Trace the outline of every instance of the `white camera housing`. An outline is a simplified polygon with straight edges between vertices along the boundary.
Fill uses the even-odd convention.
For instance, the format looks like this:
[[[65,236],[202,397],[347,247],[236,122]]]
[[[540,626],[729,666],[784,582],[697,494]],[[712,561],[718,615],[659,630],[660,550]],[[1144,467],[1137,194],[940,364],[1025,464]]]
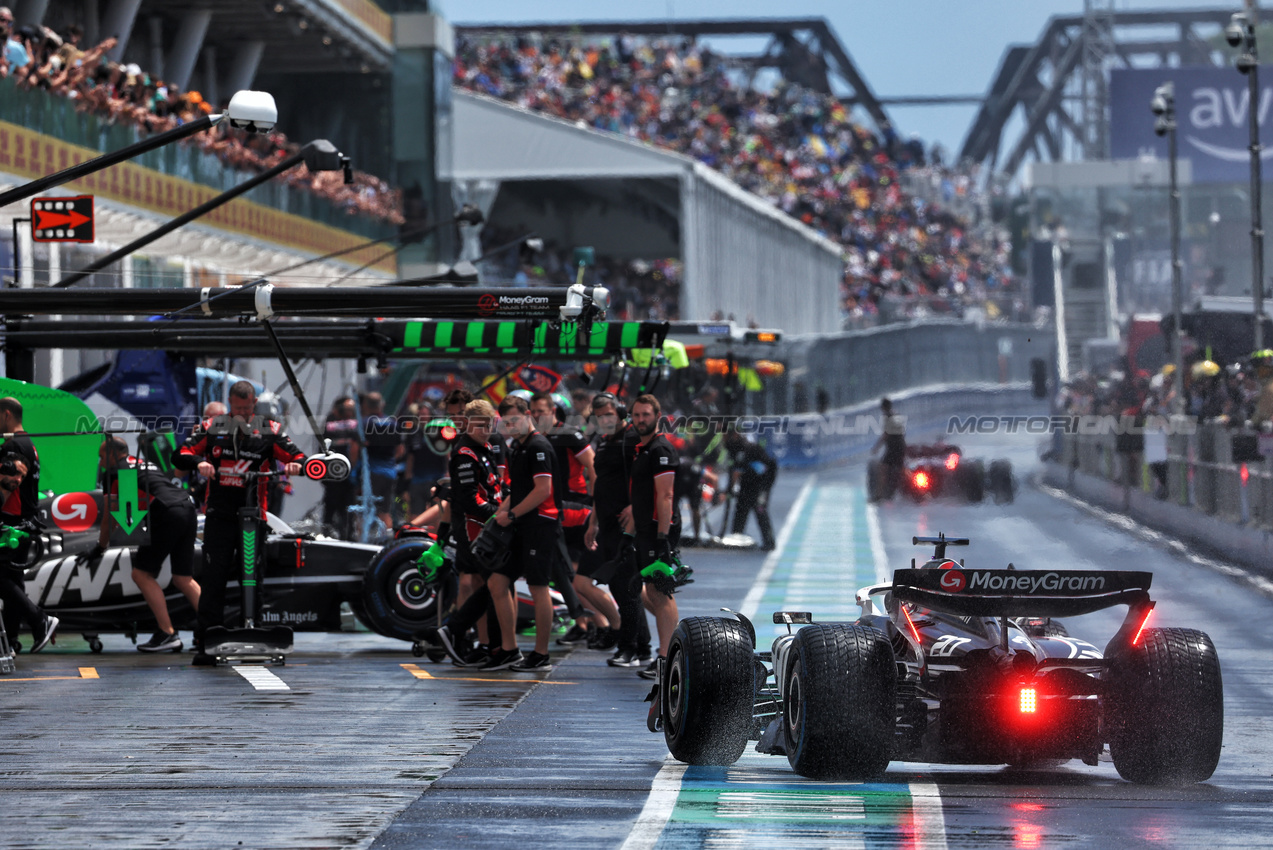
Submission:
[[[234,94],[226,110],[228,121],[232,127],[250,132],[267,132],[276,126],[278,116],[276,104],[271,94],[259,91],[242,90]]]

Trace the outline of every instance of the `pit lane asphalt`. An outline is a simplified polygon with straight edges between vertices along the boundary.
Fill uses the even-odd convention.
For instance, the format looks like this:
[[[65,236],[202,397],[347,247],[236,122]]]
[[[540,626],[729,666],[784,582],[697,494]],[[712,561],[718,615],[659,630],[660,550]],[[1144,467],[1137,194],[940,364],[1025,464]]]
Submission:
[[[140,656],[119,636],[107,636],[107,653],[95,657],[65,638],[55,652],[21,658],[17,675],[0,678],[0,847],[367,847],[648,846],[1053,847],[1271,847],[1266,813],[1273,798],[1273,674],[1266,647],[1272,603],[1257,587],[1179,549],[1128,530],[1113,520],[1025,486],[1013,506],[887,503],[876,514],[889,570],[925,553],[909,546],[910,535],[943,532],[973,537],[973,546],[957,552],[973,564],[1091,568],[1127,567],[1154,570],[1157,625],[1201,627],[1213,636],[1222,660],[1226,693],[1226,744],[1215,778],[1185,789],[1140,787],[1121,782],[1109,762],[1032,771],[894,763],[881,782],[853,785],[804,782],[780,758],[748,754],[731,769],[692,768],[682,774],[668,764],[662,737],[644,731],[646,683],[630,672],[605,667],[601,653],[577,649],[538,686],[528,674],[475,674],[414,659],[401,644],[364,634],[302,635],[287,667],[271,669],[291,691],[259,691],[232,670],[188,668],[188,656]],[[842,522],[854,547],[831,572],[799,572],[830,560],[822,554],[841,503],[846,515],[864,474],[859,464],[819,473],[808,494],[808,527],[793,526],[759,603],[757,626],[768,619],[770,600],[835,599],[875,578],[871,547],[861,548],[863,528]],[[758,552],[688,550],[698,581],[679,595],[682,616],[742,607],[765,559]],[[983,457],[1010,451],[1019,475],[1027,475],[1034,449],[1017,441],[1000,446],[982,441],[964,448]],[[775,489],[774,515],[779,525],[808,480],[804,474],[786,473]],[[1103,644],[1122,612],[1069,621],[1071,632]],[[652,818],[652,785],[665,804]],[[79,678],[79,668],[91,665],[100,679]]]

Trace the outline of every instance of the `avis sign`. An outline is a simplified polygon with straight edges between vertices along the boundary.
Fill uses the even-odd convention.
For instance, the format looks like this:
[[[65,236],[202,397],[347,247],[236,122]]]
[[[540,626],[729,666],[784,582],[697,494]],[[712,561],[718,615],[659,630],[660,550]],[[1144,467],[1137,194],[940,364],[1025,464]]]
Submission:
[[[1154,90],[1164,82],[1173,81],[1175,88],[1179,158],[1191,160],[1193,182],[1245,182],[1249,180],[1249,121],[1251,107],[1247,78],[1230,67],[1184,67],[1156,69],[1113,69],[1110,78],[1110,143],[1112,159],[1131,159],[1149,156],[1167,158],[1167,139],[1154,134],[1154,117],[1149,107]],[[1266,82],[1263,75],[1255,109],[1259,123],[1263,163],[1273,160],[1273,79]]]
[[[94,224],[94,198],[90,195],[73,197],[37,197],[31,201],[31,215],[32,237],[36,242],[76,242],[91,243],[95,241]]]

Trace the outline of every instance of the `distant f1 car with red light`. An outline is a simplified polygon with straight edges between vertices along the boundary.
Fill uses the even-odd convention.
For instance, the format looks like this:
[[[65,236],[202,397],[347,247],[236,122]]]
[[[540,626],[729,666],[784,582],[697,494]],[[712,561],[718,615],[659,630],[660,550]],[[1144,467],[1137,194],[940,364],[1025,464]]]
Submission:
[[[996,504],[1011,503],[1015,497],[1016,483],[1009,459],[992,460],[988,466],[982,460],[965,458],[959,447],[939,441],[932,444],[907,446],[906,463],[899,475],[890,475],[890,470],[877,458],[868,463],[867,476],[868,498],[873,502],[891,499],[898,490],[918,502],[944,496],[958,497],[972,503],[980,503],[989,491]]]
[[[864,588],[856,594],[863,613],[855,622],[815,623],[808,612],[776,612],[773,622],[789,626],[768,651],[756,652],[754,627],[744,616],[687,618],[679,624],[661,667],[648,723],[652,731],[662,730],[673,757],[690,764],[731,765],[753,739],[760,753],[785,755],[796,772],[813,778],[859,780],[880,776],[893,760],[959,764],[1039,765],[1077,759],[1094,766],[1107,746],[1117,772],[1128,781],[1149,784],[1184,784],[1208,780],[1217,766],[1223,737],[1223,699],[1220,662],[1211,639],[1200,630],[1146,626],[1155,605],[1147,593],[1153,576],[1147,572],[990,569],[970,568],[945,556],[946,546],[968,544],[967,538],[913,538],[936,548],[933,558],[920,568],[895,571],[892,583]],[[1054,617],[1083,615],[1122,604],[1129,607],[1124,622],[1103,649],[1071,637]]]

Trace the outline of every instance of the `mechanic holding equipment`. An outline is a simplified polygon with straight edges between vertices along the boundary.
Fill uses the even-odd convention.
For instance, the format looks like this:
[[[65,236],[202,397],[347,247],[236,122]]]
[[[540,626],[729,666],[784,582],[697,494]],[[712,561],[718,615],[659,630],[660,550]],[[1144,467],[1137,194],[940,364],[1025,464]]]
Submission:
[[[525,399],[509,396],[500,402],[501,425],[512,439],[508,465],[510,493],[499,505],[493,521],[502,527],[514,526],[508,565],[489,576],[488,585],[497,611],[502,641],[501,648],[481,670],[512,669],[516,671],[550,670],[548,651],[553,618],[553,608],[548,586],[554,559],[558,557],[559,513],[553,493],[554,452],[547,439],[536,431]],[[516,615],[512,593],[513,583],[519,576],[527,582],[534,603],[536,636],[535,650],[524,658],[517,646],[515,629]]]
[[[647,667],[651,659],[649,626],[641,603],[640,584],[633,537],[624,533],[624,517],[630,510],[629,470],[639,436],[626,422],[627,410],[612,393],[604,392],[593,397],[591,411],[594,428],[594,464],[597,476],[594,492],[594,510],[585,539],[589,546],[595,542],[597,549],[584,552],[585,569],[599,582],[608,584],[616,602],[619,616],[615,655],[606,661],[611,667]],[[595,568],[588,562],[596,560]]]
[[[372,493],[376,501],[376,513],[387,531],[394,527],[393,513],[398,463],[405,453],[405,446],[395,420],[383,415],[384,403],[382,395],[376,391],[362,395],[362,423],[364,446],[364,461],[369,464]]]
[[[16,652],[17,644],[15,640],[20,623],[24,621],[30,626],[34,643],[31,652],[39,652],[52,640],[59,622],[58,618],[48,615],[28,597],[25,590],[24,569],[32,538],[42,527],[37,517],[39,496],[39,464],[38,453],[23,427],[23,407],[16,398],[0,398],[0,433],[6,435],[0,450],[0,529],[4,545],[0,545],[0,600],[4,602],[3,619],[4,627]]]
[[[210,667],[215,660],[202,652],[202,636],[208,626],[223,626],[226,583],[239,572],[240,538],[238,512],[248,502],[248,471],[269,472],[274,461],[284,462],[287,475],[301,474],[304,456],[278,423],[254,415],[256,399],[254,386],[248,381],[238,381],[229,390],[229,414],[204,421],[181,447],[174,459],[174,466],[185,469],[196,469],[208,482],[207,507],[204,527],[203,550],[205,564],[195,640],[197,652],[193,664]],[[267,479],[256,480],[258,502],[263,519],[268,508]]]
[[[659,658],[665,658],[673,632],[679,620],[678,607],[673,597],[675,576],[670,569],[678,563],[674,555],[680,534],[679,518],[673,508],[674,483],[679,464],[677,453],[664,436],[658,433],[661,405],[655,396],[647,394],[637,397],[632,409],[632,421],[639,438],[631,468],[631,504],[627,516],[628,529],[634,536],[640,575],[644,582],[642,598],[647,609],[654,615],[659,638]],[[658,659],[654,659],[639,675],[650,680],[657,677]]]
[[[884,472],[888,479],[885,483],[884,492],[890,494],[894,492],[901,482],[904,470],[906,455],[905,428],[905,419],[902,415],[894,413],[892,402],[886,397],[881,399],[880,406],[883,418],[882,427],[883,432],[871,450],[872,455],[883,446],[884,450],[882,461]]]
[[[136,469],[140,510],[148,512],[150,542],[139,547],[132,560],[132,579],[141,591],[159,627],[150,640],[137,646],[141,652],[181,651],[183,645],[171,621],[164,593],[157,580],[164,560],[170,557],[173,586],[183,594],[197,613],[199,607],[200,587],[193,577],[194,546],[197,534],[197,512],[187,491],[175,485],[154,466],[129,456],[127,444],[121,437],[107,435],[99,451],[104,490],[108,505],[101,519],[98,543],[87,555],[87,561],[97,561],[107,549],[114,523],[111,504],[118,496],[118,469]]]
[[[742,534],[745,530],[749,513],[754,510],[761,534],[761,549],[768,552],[775,548],[775,540],[768,508],[770,491],[776,480],[778,465],[772,454],[758,444],[750,441],[731,428],[725,435],[725,444],[730,456],[731,466],[731,484],[737,498],[732,530],[733,534]]]
[[[462,410],[463,433],[452,447],[449,469],[450,475],[451,534],[455,541],[456,565],[460,578],[463,600],[442,626],[431,636],[443,646],[458,666],[479,666],[488,662],[501,644],[500,624],[487,583],[490,575],[473,557],[470,546],[480,533],[484,524],[494,516],[502,495],[502,478],[489,442],[497,413],[486,400],[472,400]],[[465,644],[465,636],[475,624],[478,630],[479,646],[470,651]],[[444,539],[444,529],[439,528],[439,541]]]
[[[351,397],[345,396],[335,400],[324,424],[324,438],[330,441],[330,450],[345,455],[353,467],[357,464],[359,457],[358,422],[355,404]],[[323,481],[323,525],[335,530],[338,537],[347,540],[352,538],[349,509],[357,500],[357,489],[355,477],[351,475],[340,481]]]

